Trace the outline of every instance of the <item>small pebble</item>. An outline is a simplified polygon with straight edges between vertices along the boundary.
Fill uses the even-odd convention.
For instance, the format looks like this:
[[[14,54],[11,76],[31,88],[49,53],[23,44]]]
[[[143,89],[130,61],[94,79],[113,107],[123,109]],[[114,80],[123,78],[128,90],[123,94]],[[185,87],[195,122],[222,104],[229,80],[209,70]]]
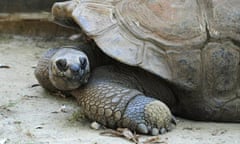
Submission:
[[[65,105],[62,105],[60,109],[60,112],[66,113],[67,111],[67,109]]]
[[[162,134],[166,133],[166,129],[165,128],[161,128],[160,130],[160,134]]]
[[[2,139],[0,139],[0,144],[6,144],[9,140],[10,139],[4,138]]]
[[[96,122],[92,122],[90,126],[91,128],[95,130],[99,130],[101,126],[100,124]]]

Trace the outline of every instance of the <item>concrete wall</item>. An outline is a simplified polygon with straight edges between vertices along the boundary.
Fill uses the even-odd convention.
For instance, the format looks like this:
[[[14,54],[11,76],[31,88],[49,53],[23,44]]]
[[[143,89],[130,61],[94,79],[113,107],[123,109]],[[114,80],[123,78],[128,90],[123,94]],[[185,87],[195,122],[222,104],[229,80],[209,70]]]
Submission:
[[[46,11],[50,11],[51,9],[52,4],[57,1],[65,1],[63,0],[0,0],[0,13],[6,13],[23,12],[35,12]]]

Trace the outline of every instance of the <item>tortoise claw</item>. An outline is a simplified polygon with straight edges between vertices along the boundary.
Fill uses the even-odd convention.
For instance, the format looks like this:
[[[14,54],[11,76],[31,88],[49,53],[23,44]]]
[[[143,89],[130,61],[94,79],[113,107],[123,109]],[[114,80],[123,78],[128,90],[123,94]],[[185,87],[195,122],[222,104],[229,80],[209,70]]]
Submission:
[[[173,116],[172,115],[171,123],[175,125],[176,126],[177,125],[177,121],[175,117]]]
[[[166,128],[161,128],[159,132],[161,134],[163,134],[167,132]]]
[[[141,133],[144,134],[148,134],[148,129],[146,125],[144,124],[138,124],[137,129],[136,130]]]

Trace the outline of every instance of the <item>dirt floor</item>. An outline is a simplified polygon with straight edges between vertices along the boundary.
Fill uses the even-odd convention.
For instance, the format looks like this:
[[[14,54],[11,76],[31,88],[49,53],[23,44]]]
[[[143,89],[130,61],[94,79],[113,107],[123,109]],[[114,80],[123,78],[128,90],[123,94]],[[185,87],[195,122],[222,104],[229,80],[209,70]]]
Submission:
[[[122,144],[133,143],[121,138],[102,136],[99,133],[105,130],[94,130],[89,127],[90,122],[80,117],[78,112],[80,109],[77,105],[74,99],[57,97],[51,95],[38,86],[32,88],[32,85],[37,83],[33,73],[38,59],[47,48],[59,46],[69,42],[60,39],[56,40],[50,40],[17,36],[5,36],[0,36],[0,119],[0,144],[16,143],[23,144],[86,144]],[[218,123],[196,122],[191,121],[178,118],[178,125],[173,131],[163,135],[160,135],[160,140],[162,143],[173,144],[240,144],[240,124],[226,123]],[[140,140],[147,139],[151,137],[144,136]],[[65,106],[65,112],[60,110]]]

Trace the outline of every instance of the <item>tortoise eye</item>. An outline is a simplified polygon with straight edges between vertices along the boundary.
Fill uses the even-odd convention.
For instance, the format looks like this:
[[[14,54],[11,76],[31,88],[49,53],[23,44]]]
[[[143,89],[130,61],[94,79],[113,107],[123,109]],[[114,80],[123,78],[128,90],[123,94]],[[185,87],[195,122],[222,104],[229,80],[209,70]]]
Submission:
[[[66,59],[60,59],[56,61],[56,65],[59,70],[62,71],[66,71],[68,68]]]
[[[86,58],[79,58],[80,64],[81,69],[85,69],[87,65],[87,61]]]

